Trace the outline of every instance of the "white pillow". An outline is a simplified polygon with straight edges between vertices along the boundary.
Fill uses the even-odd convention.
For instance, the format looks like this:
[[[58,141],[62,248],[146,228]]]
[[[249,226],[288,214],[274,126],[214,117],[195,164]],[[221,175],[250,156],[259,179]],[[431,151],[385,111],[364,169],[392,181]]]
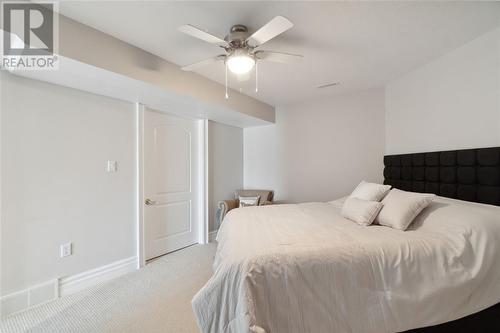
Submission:
[[[373,201],[368,201],[355,198],[348,198],[344,203],[342,207],[341,214],[342,216],[355,222],[360,225],[367,226],[371,224],[374,220],[381,209],[383,205],[381,202]]]
[[[239,196],[239,208],[253,206],[258,206],[260,201],[260,195],[256,196],[246,196],[248,197],[243,196]]]
[[[369,201],[378,201],[382,200],[387,193],[391,189],[391,185],[384,185],[362,181],[355,189],[350,196],[352,198],[356,198]]]
[[[392,189],[382,201],[383,207],[374,222],[384,226],[391,227],[400,230],[406,230],[418,214],[434,200],[435,194],[429,194],[409,192],[396,189]]]

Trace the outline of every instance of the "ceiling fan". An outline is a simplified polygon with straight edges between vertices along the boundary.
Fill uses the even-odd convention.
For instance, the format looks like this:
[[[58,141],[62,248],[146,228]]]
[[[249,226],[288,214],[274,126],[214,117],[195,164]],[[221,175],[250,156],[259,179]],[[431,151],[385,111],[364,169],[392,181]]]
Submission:
[[[293,27],[292,22],[281,16],[277,16],[270,21],[255,32],[250,35],[246,26],[242,25],[234,25],[230,30],[229,34],[223,39],[210,34],[192,25],[183,25],[179,27],[180,31],[194,37],[225,49],[225,53],[181,68],[185,71],[193,71],[207,65],[221,61],[225,62],[226,72],[226,98],[228,98],[227,91],[227,71],[228,69],[235,74],[240,75],[246,74],[251,71],[258,61],[268,61],[284,63],[296,63],[302,59],[301,55],[270,51],[260,50],[255,50],[265,43]],[[256,69],[256,80],[257,78],[257,67]]]

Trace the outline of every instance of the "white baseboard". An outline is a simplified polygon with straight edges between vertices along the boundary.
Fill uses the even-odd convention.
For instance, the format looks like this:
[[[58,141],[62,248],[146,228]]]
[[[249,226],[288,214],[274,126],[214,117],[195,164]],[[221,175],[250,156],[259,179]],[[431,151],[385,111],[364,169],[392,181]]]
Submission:
[[[214,231],[209,232],[208,239],[209,237],[209,242],[215,242],[216,240],[216,238],[218,230],[214,230]]]
[[[30,307],[42,304],[55,299],[59,297],[58,288],[58,279],[54,279],[43,283],[32,286],[29,288],[1,297],[0,302],[1,316],[4,317],[24,310]]]
[[[85,289],[110,280],[137,269],[138,261],[137,257],[130,257],[87,271],[74,275],[58,279],[54,279],[28,288],[27,289],[0,297],[0,311],[1,317],[7,316],[47,302],[56,299],[61,296],[65,296]]]
[[[59,279],[59,292],[60,296],[66,296],[85,289],[110,280],[137,269],[138,261],[136,256],[124,259],[87,271],[71,276]]]

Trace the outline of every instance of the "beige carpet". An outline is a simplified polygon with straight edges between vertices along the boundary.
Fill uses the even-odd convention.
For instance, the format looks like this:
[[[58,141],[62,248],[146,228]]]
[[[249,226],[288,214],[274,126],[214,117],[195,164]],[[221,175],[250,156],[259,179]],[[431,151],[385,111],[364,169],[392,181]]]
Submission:
[[[206,282],[212,274],[211,267],[216,246],[214,243],[206,245],[196,245],[164,256],[148,264],[144,269],[125,275],[110,282],[76,294],[56,300],[21,313],[5,318],[0,324],[0,332],[45,332],[49,333],[83,332],[87,333],[100,332],[172,332],[177,333],[190,332],[198,332],[190,301],[194,295]]]

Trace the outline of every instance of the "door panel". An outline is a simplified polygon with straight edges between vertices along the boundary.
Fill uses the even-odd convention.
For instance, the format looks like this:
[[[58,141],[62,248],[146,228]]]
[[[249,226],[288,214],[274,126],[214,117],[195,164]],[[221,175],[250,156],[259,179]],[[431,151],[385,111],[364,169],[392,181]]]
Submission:
[[[154,128],[154,145],[156,150],[154,156],[156,160],[155,165],[157,168],[157,172],[163,172],[165,177],[161,177],[161,182],[156,182],[156,194],[165,194],[179,192],[189,192],[191,189],[191,179],[190,175],[191,165],[191,133],[177,126],[171,125],[161,125]]]
[[[191,232],[192,228],[191,219],[191,201],[183,201],[181,202],[177,202],[165,204],[158,204],[152,212],[152,218],[157,222],[151,224],[152,232],[155,241],[165,239],[169,237],[176,236],[185,233]]]
[[[144,116],[144,194],[145,198],[144,217],[146,260],[198,242],[200,198],[199,173],[200,168],[199,139],[201,124],[201,120],[186,119],[146,109]],[[149,203],[145,203],[147,198]]]

